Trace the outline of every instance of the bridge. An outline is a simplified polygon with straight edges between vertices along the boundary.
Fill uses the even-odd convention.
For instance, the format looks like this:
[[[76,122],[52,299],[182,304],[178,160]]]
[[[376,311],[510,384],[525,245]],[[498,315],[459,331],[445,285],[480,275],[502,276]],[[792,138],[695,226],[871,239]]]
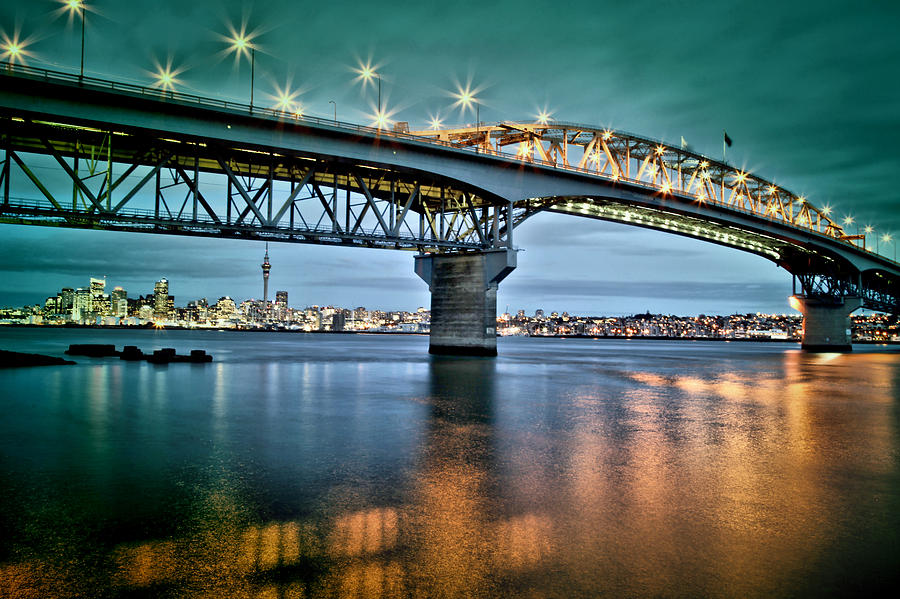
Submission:
[[[387,130],[134,85],[9,64],[0,65],[0,145],[2,151],[0,223],[51,226],[406,250],[415,252],[415,272],[430,285],[432,317],[430,352],[496,355],[496,289],[516,266],[515,227],[538,213],[553,212],[632,225],[700,239],[762,256],[793,273],[793,305],[804,315],[803,348],[823,350],[849,350],[849,313],[861,306],[897,314],[900,307],[900,265],[867,249],[864,235],[850,234],[823,209],[763,178],[685,149],[633,134],[569,122],[506,122],[440,130],[410,131],[401,124]]]

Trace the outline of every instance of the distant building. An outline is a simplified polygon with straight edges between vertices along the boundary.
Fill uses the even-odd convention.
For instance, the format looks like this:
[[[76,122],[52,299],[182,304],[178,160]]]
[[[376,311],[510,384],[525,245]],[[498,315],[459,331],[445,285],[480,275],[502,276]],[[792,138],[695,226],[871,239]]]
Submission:
[[[111,299],[111,314],[120,318],[128,316],[128,309],[127,292],[122,287],[118,286],[113,289],[110,295]]]
[[[227,320],[233,317],[237,311],[235,303],[228,295],[220,298],[213,307],[213,310],[215,314],[215,318],[219,320]]]
[[[264,286],[263,291],[263,302],[264,304],[268,302],[268,281],[269,279],[271,266],[269,261],[268,250],[268,243],[266,243],[266,248],[265,252],[264,261],[261,265],[262,270],[263,274],[263,282]]]
[[[77,322],[90,318],[92,311],[92,298],[90,289],[79,288],[74,291],[73,300],[72,319]]]
[[[90,277],[90,292],[93,297],[99,296],[103,294],[105,289],[105,279],[101,279]]]
[[[47,298],[45,302],[44,309],[46,313],[51,314],[59,314],[59,303],[60,299],[59,296],[53,296]]]
[[[98,315],[107,315],[110,310],[110,300],[108,295],[104,293],[106,280],[92,277],[90,279],[90,292],[92,304],[91,311]]]
[[[58,308],[60,314],[71,314],[74,298],[74,289],[72,288],[64,287],[58,296],[60,300]]]
[[[167,278],[162,278],[155,284],[153,298],[153,312],[155,317],[159,319],[165,319],[168,317],[169,309],[169,287]]]

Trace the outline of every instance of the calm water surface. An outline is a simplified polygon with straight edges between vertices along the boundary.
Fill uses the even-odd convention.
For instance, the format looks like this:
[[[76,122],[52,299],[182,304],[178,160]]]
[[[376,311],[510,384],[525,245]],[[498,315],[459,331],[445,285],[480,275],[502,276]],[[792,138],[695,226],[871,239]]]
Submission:
[[[77,366],[0,370],[0,597],[698,597],[805,597],[890,594],[900,582],[900,353],[862,348],[852,354],[807,355],[783,344],[501,339],[498,359],[429,358],[426,337],[362,336],[166,331],[101,331],[0,329],[0,348],[60,355],[70,343],[102,342],[153,348],[206,349],[217,360],[208,365],[127,363],[114,359],[77,358]]]

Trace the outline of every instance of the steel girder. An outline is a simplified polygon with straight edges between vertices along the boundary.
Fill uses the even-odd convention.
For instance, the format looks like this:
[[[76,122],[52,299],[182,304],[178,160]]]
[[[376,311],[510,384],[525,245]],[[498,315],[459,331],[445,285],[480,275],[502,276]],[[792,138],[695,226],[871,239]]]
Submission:
[[[797,255],[787,267],[794,277],[794,294],[800,293],[807,298],[814,298],[824,304],[838,305],[844,303],[845,298],[858,298],[862,307],[900,315],[900,285],[895,277],[876,270],[860,272],[836,261],[819,256],[802,256]],[[800,285],[799,291],[797,287],[798,281]]]
[[[317,156],[291,155],[207,140],[164,138],[137,131],[86,127],[75,123],[51,122],[12,117],[0,119],[0,143],[2,153],[0,222],[57,226],[374,247],[437,252],[478,250],[505,245],[510,204],[485,200],[465,185],[426,173]]]
[[[829,217],[830,208],[819,209],[802,197],[760,177],[696,153],[687,148],[671,147],[659,141],[623,132],[580,124],[561,122],[536,123],[522,122],[502,122],[495,125],[411,132],[457,147],[476,147],[480,152],[514,155],[522,161],[547,165],[604,176],[615,182],[636,184],[663,194],[675,193],[692,197],[698,202],[707,202],[751,213],[758,216],[814,231],[848,243],[865,243],[864,236],[847,235],[839,224]],[[508,150],[509,146],[517,147],[515,153]]]

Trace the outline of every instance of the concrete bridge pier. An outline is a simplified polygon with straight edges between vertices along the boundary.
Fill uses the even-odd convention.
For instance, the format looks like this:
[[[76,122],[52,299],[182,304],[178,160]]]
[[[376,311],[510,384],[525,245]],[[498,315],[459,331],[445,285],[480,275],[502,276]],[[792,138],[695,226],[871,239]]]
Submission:
[[[859,298],[847,297],[839,304],[810,297],[793,296],[791,304],[803,314],[803,328],[801,342],[801,348],[808,351],[821,352],[840,352],[851,351],[851,335],[850,314],[861,306],[862,302]]]
[[[429,285],[431,293],[431,327],[429,353],[434,354],[492,356],[497,356],[496,331],[496,296],[498,284],[516,268],[516,250],[503,248],[478,252],[419,255],[415,257],[415,273]]]

